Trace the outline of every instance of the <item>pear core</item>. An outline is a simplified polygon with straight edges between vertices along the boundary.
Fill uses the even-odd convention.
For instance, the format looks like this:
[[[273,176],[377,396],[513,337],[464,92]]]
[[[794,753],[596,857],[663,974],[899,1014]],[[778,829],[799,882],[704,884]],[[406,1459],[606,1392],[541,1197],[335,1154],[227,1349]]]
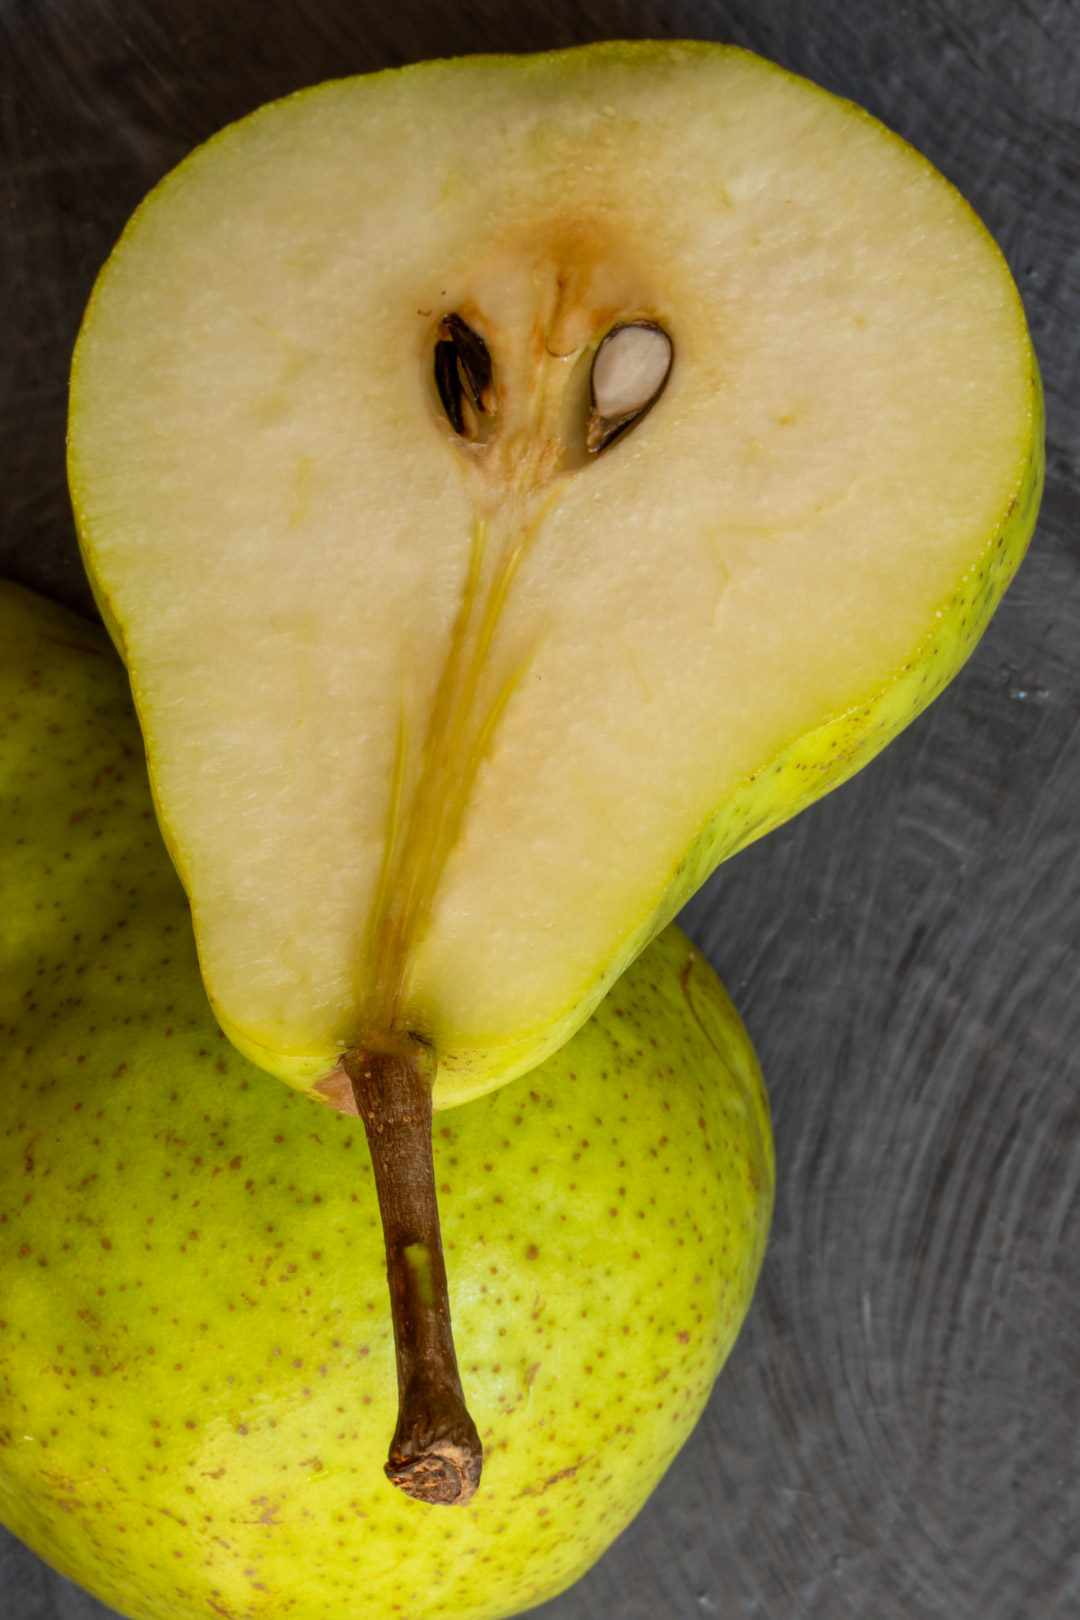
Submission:
[[[623,43],[535,57],[462,60],[329,84],[261,110],[197,150],[142,206],[98,282],[79,341],[72,381],[70,475],[81,540],[101,606],[126,659],[145,734],[158,813],[192,905],[203,975],[223,1028],[255,1061],[304,1089],[339,1093],[341,1053],[415,1035],[437,1053],[436,1106],[457,1102],[530,1068],[571,1034],[626,964],[719,860],[852,772],[933,696],[966,657],[1024,549],[1037,503],[1042,455],[1039,385],[1019,300],[1001,256],[963,200],[924,160],[857,108],[734,48]],[[606,333],[639,321],[664,330],[677,356],[654,407],[598,456],[586,454],[591,368]],[[483,341],[491,385],[443,349],[451,313]]]

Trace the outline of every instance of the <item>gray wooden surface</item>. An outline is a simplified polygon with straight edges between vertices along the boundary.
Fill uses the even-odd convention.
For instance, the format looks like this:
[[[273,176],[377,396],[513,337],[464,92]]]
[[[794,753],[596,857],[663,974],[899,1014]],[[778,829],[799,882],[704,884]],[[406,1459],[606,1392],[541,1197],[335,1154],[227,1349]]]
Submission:
[[[0,0],[0,570],[86,609],[63,476],[66,363],[93,275],[138,198],[195,142],[272,95],[323,78],[437,54],[558,46],[607,36],[695,36],[741,42],[862,102],[916,144],[965,191],[1004,247],[1025,298],[1048,389],[1050,481],[1032,553],[971,664],[931,712],[853,783],[720,871],[689,909],[685,922],[730,986],[758,1043],[773,1101],[781,1176],[774,1234],[753,1315],[697,1432],[640,1518],[585,1581],[541,1611],[546,1620],[688,1620],[712,1616],[802,1620],[1042,1620],[1080,1616],[1080,856],[1078,852],[1080,669],[1080,7],[1075,0],[742,0],[714,4],[466,0]],[[0,1615],[5,1620],[105,1620],[106,1612],[0,1532]]]

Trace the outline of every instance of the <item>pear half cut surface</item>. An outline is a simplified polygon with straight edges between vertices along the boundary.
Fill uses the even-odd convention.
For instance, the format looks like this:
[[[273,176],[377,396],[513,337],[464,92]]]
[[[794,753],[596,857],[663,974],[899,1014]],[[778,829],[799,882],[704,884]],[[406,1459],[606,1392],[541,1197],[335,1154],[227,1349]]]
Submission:
[[[327,84],[262,109],[198,149],[141,206],[98,282],[76,351],[69,468],[82,545],[103,613],[130,669],[160,820],[191,901],[204,979],[221,1024],[246,1055],[302,1089],[345,1097],[342,1054],[420,1044],[433,1063],[435,1106],[460,1101],[529,1068],[568,1038],[618,974],[718,862],[857,770],[937,693],[966,658],[1025,548],[1042,484],[1041,394],[1021,305],[1002,257],[964,201],[927,162],[859,109],[742,51],[711,45],[630,43],[522,58],[464,59]]]

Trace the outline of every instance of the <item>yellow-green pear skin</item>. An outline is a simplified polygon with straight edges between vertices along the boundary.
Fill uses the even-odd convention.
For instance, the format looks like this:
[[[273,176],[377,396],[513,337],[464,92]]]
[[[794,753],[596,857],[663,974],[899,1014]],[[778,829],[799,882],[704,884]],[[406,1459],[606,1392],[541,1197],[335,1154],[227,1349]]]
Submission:
[[[920,712],[968,657],[1029,542],[1043,481],[1043,402],[1022,304],[1003,257],[967,204],[928,162],[860,109],[743,51],[711,43],[632,41],[526,56],[428,63],[315,87],[256,111],[191,154],[140,207],[102,273],[88,308],[73,367],[68,471],[83,552],[101,609],[130,670],[162,826],[191,901],[202,971],[219,1023],[246,1056],[306,1092],[333,1086],[341,1054],[417,1038],[436,1056],[436,1105],[459,1102],[525,1072],[568,1038],[624,968],[719,862],[851,775]],[[588,449],[596,364],[612,334],[637,328],[667,342],[665,380],[599,454]]]
[[[651,926],[658,927],[670,920],[720,862],[775,828],[848,779],[870,761],[937,697],[966,663],[1023,559],[1037,519],[1045,473],[1043,397],[1039,372],[1031,362],[1032,435],[1017,492],[1007,501],[999,526],[979,560],[937,612],[934,630],[887,684],[844,712],[823,718],[822,724],[784,749],[767,768],[747,778],[703,829]]]
[[[563,1589],[599,1555],[645,1500],[694,1424],[748,1307],[769,1224],[774,1170],[767,1104],[750,1042],[714,975],[673,928],[647,950],[570,1044],[531,1075],[435,1119],[436,1172],[463,1383],[486,1448],[482,1486],[467,1508],[427,1507],[394,1491],[381,1472],[394,1406],[394,1367],[378,1210],[359,1122],[264,1079],[219,1034],[199,979],[183,895],[158,839],[123,671],[101,631],[15,587],[0,593],[0,807],[4,901],[0,971],[0,1518],[54,1566],[136,1620],[337,1620],[510,1615]]]

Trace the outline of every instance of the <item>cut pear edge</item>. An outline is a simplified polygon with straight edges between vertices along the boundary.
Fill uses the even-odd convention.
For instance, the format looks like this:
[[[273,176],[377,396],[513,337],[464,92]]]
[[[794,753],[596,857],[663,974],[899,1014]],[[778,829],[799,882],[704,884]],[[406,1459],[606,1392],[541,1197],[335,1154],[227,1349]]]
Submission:
[[[121,238],[123,249],[100,276],[80,336],[73,370],[73,426],[69,456],[74,499],[82,544],[103,613],[123,654],[128,659],[136,701],[148,737],[155,800],[170,851],[191,898],[204,974],[219,1021],[232,1040],[260,1064],[303,1090],[312,1091],[328,1075],[353,1037],[343,991],[337,984],[326,991],[327,1015],[310,1018],[303,1029],[289,1009],[277,1015],[270,995],[247,1008],[219,969],[224,959],[219,941],[220,904],[205,903],[204,852],[194,847],[187,806],[179,806],[175,772],[168,738],[163,741],[155,706],[158,701],[157,686],[161,672],[148,659],[149,642],[141,625],[132,623],[129,581],[116,579],[116,565],[110,560],[109,537],[101,525],[119,522],[154,529],[148,506],[142,507],[143,516],[120,513],[115,500],[117,493],[123,494],[117,481],[101,483],[101,448],[96,449],[84,417],[88,390],[97,406],[102,399],[100,354],[103,330],[107,339],[115,340],[115,306],[117,296],[123,301],[125,287],[131,283],[132,265],[135,266],[136,283],[143,260],[154,270],[151,260],[146,260],[145,240],[170,240],[167,232],[172,229],[162,210],[195,208],[193,219],[199,217],[201,187],[208,192],[206,206],[213,202],[217,178],[239,155],[242,165],[265,158],[264,137],[273,145],[283,130],[308,140],[308,132],[319,126],[319,140],[323,142],[330,132],[333,117],[353,119],[356,128],[368,129],[384,139],[404,105],[406,87],[412,113],[403,126],[403,142],[414,142],[399,160],[404,165],[398,178],[414,191],[426,183],[424,163],[430,163],[436,192],[441,184],[440,207],[448,196],[454,207],[442,213],[453,215],[455,208],[467,224],[479,217],[484,222],[483,208],[478,217],[472,214],[474,195],[469,165],[474,153],[455,147],[458,127],[468,127],[473,145],[484,146],[476,131],[492,125],[504,130],[505,169],[511,180],[520,175],[523,161],[514,146],[516,140],[514,119],[518,117],[521,107],[540,109],[541,123],[530,127],[528,138],[537,144],[529,149],[528,163],[539,166],[536,191],[541,199],[533,205],[531,191],[512,218],[522,226],[519,235],[501,234],[515,252],[514,243],[532,242],[535,247],[536,232],[557,216],[547,209],[542,188],[550,182],[544,166],[550,155],[543,143],[548,142],[556,152],[557,141],[550,141],[551,130],[559,140],[566,128],[571,134],[587,126],[591,143],[584,147],[602,178],[595,196],[603,203],[600,213],[615,219],[606,248],[614,241],[623,257],[617,262],[611,285],[622,289],[615,300],[614,315],[671,308],[677,358],[671,380],[656,408],[641,425],[599,459],[592,487],[606,503],[614,495],[623,501],[615,503],[616,520],[625,526],[627,513],[636,520],[641,510],[634,506],[634,489],[659,505],[665,493],[662,479],[659,488],[648,484],[646,464],[651,456],[654,466],[662,468],[673,457],[671,479],[677,479],[679,442],[672,437],[672,424],[678,424],[683,439],[690,434],[701,400],[694,394],[694,378],[703,371],[699,325],[702,310],[684,298],[689,273],[685,265],[672,267],[661,242],[657,248],[658,257],[649,258],[651,246],[634,237],[633,230],[625,240],[620,236],[626,221],[620,214],[618,187],[623,176],[634,177],[633,164],[641,162],[641,137],[634,133],[634,120],[640,114],[641,129],[649,131],[649,149],[643,173],[647,188],[654,183],[650,163],[661,166],[666,159],[661,149],[675,132],[682,142],[682,154],[690,154],[680,173],[701,189],[694,191],[693,208],[684,207],[685,199],[675,199],[675,227],[691,233],[708,226],[720,243],[729,240],[723,235],[740,212],[757,206],[753,185],[762,177],[750,162],[747,196],[737,194],[742,161],[741,134],[737,126],[748,109],[752,116],[764,109],[780,107],[785,117],[790,113],[794,133],[817,141],[824,168],[819,173],[811,163],[799,177],[812,190],[819,181],[832,205],[832,164],[839,175],[838,201],[844,201],[844,188],[858,192],[867,176],[859,168],[862,136],[856,136],[855,125],[874,131],[881,149],[864,165],[873,176],[884,177],[882,185],[898,175],[901,185],[899,199],[890,192],[889,213],[918,195],[926,222],[918,217],[932,237],[938,231],[946,247],[955,247],[957,257],[965,261],[979,259],[976,269],[997,301],[992,347],[996,362],[1000,362],[1001,377],[984,379],[984,392],[990,405],[979,395],[979,412],[989,409],[997,465],[1018,467],[1022,464],[1017,452],[1023,446],[1020,412],[1012,410],[1013,396],[1008,392],[1019,387],[1019,376],[1026,370],[1029,388],[1037,389],[1029,340],[1023,327],[1022,309],[1015,289],[1008,280],[1002,256],[966,203],[921,157],[854,103],[840,104],[836,98],[740,50],[711,46],[700,42],[660,46],[647,42],[581,48],[554,58],[508,58],[495,56],[448,64],[419,64],[362,80],[347,80],[301,92],[261,110],[223,132],[169,175],[141,208]],[[439,1077],[436,1082],[436,1107],[461,1101],[534,1066],[549,1050],[562,1042],[593,1008],[610,982],[716,862],[753,840],[803,804],[811,802],[848,775],[882,746],[936,691],[965,659],[982,624],[969,631],[964,616],[966,590],[971,587],[971,611],[977,622],[980,614],[985,617],[1013,569],[1026,536],[1023,518],[1005,526],[1010,554],[1005,568],[988,568],[984,590],[976,577],[993,553],[993,538],[974,562],[956,537],[957,524],[947,502],[942,516],[946,534],[953,533],[951,557],[963,566],[950,586],[944,579],[936,587],[943,590],[940,600],[946,605],[935,610],[919,594],[917,638],[913,629],[906,648],[910,662],[921,665],[914,673],[894,656],[889,667],[876,651],[870,660],[870,640],[859,655],[868,660],[862,695],[857,681],[847,681],[846,686],[841,682],[839,701],[836,690],[828,691],[820,700],[820,713],[808,724],[804,714],[793,714],[767,737],[763,734],[760,749],[755,741],[756,756],[750,749],[735,750],[730,782],[724,781],[724,803],[715,811],[715,795],[711,798],[696,787],[683,801],[686,804],[685,825],[680,821],[678,855],[651,836],[643,837],[633,845],[651,853],[647,876],[644,869],[631,874],[633,882],[623,886],[621,909],[609,914],[606,896],[589,902],[594,915],[607,918],[605,937],[585,946],[577,939],[570,940],[582,960],[564,973],[562,984],[553,969],[541,968],[535,983],[539,986],[538,993],[520,1003],[508,1001],[509,1013],[495,1013],[497,1001],[482,988],[505,963],[500,959],[498,941],[508,932],[507,920],[527,913],[522,909],[521,895],[512,891],[512,883],[503,884],[508,898],[503,906],[503,914],[487,930],[489,962],[482,959],[484,938],[474,940],[458,926],[463,914],[461,883],[453,886],[474,846],[479,847],[491,831],[475,818],[466,826],[464,834],[454,846],[454,854],[447,869],[447,881],[438,890],[438,907],[417,951],[408,957],[412,977],[407,1008],[408,1027],[439,1046]],[[436,331],[436,323],[460,308],[473,320],[472,307],[469,303],[475,266],[471,270],[465,260],[447,272],[444,301],[442,286],[432,279],[430,297],[417,291],[417,314],[426,317],[424,330],[402,326],[400,334],[392,323],[387,334],[380,322],[371,322],[371,310],[383,313],[374,282],[371,289],[373,303],[369,300],[367,325],[360,323],[360,329],[386,335],[387,354],[399,353],[410,364],[423,358],[423,346]],[[432,568],[443,570],[441,613],[448,611],[445,606],[453,594],[445,588],[453,555],[454,511],[459,492],[447,470],[445,437],[417,447],[422,451],[410,468],[412,486],[422,492],[426,480],[450,479],[441,507],[449,510],[449,539],[443,553],[434,550]],[[396,420],[395,411],[411,437],[425,432],[429,425],[431,391],[430,383],[422,395],[410,391],[393,391],[392,360],[377,360],[364,376],[375,388],[373,398],[389,401],[389,416]],[[735,517],[744,522],[745,534],[736,533],[737,549],[756,550],[760,558],[770,548],[782,552],[784,544],[791,550],[785,525],[791,522],[783,500],[778,501],[765,480],[758,538],[753,519],[755,518],[753,500]],[[805,216],[811,222],[800,239],[796,215],[774,218],[766,212],[758,222],[764,232],[758,241],[771,242],[770,231],[781,241],[786,230],[803,270],[812,270],[817,240],[828,242],[829,209]],[[865,285],[856,277],[845,292],[844,277],[860,253],[876,252],[872,231],[865,241],[856,232],[849,262],[841,256],[838,271],[829,282],[829,297],[850,297],[853,318],[859,314],[859,299],[865,295],[867,286],[873,286],[873,278]],[[503,340],[517,329],[512,322],[492,316],[482,334],[493,355],[501,387],[514,378],[515,350]],[[702,559],[680,554],[676,545],[675,565],[665,569],[675,580],[681,566],[687,578],[682,597],[690,605],[709,596],[710,585]],[[474,982],[481,983],[482,991],[461,1013],[447,987],[447,963],[466,962]],[[512,864],[514,873],[530,872],[536,852],[555,846],[545,822],[526,830]],[[576,918],[575,905],[583,916],[590,891],[582,884],[580,894],[569,894],[569,904],[556,908],[557,892],[543,866],[537,866],[534,887],[546,903],[547,891],[552,894],[551,916]],[[1037,492],[1039,473],[1032,468],[1039,451],[1033,441],[1037,434],[1037,407],[1028,409],[1026,437],[1028,448],[1025,498],[1020,507],[1028,519]],[[322,355],[320,339],[309,344],[307,351],[295,343],[287,318],[263,321],[272,356],[279,353],[272,345],[292,343],[298,365],[306,355]],[[491,269],[489,245],[484,237],[486,222],[476,231],[484,321],[490,311],[492,287],[498,292],[498,275]],[[484,760],[483,771],[494,782],[501,760],[505,761],[515,749],[524,758],[524,744],[531,734],[524,720],[510,727],[511,749],[507,752],[505,731],[499,738],[498,758]],[[822,487],[806,510],[821,511],[851,496],[851,471],[841,460],[834,489]],[[382,206],[375,180],[366,171],[357,183],[376,199],[370,230],[364,213],[365,236],[363,230],[357,239],[362,247],[367,242],[376,261],[380,239],[378,208]],[[567,497],[568,515],[562,531],[558,529],[559,517],[549,527],[544,543],[558,555],[563,545],[562,562],[572,570],[577,562],[572,551],[566,551],[564,529],[574,520],[574,511],[580,516],[581,502],[571,511],[574,501]],[[282,550],[279,556],[272,549],[261,572],[273,577],[276,569],[287,582],[299,567],[295,548]],[[727,347],[705,356],[708,365],[733,367],[739,341],[747,328],[736,325],[725,339]],[[679,90],[684,86],[702,105],[693,119],[684,120],[681,110],[671,111],[676,76],[686,69],[690,76],[678,79]],[[236,228],[241,233],[253,228],[261,229],[260,216],[252,213],[252,199],[247,195],[233,197],[236,203]],[[298,641],[290,642],[287,635],[281,649],[287,658],[296,654],[300,682],[319,678],[317,664],[301,665]],[[723,267],[724,276],[727,278],[722,291],[730,292],[730,284],[738,283],[738,254],[725,258],[721,250],[708,262]],[[183,260],[185,282],[197,313],[205,308],[204,292],[198,275],[192,274],[186,258]],[[379,438],[379,419],[365,420],[365,432],[371,431],[368,464],[375,466],[387,451]],[[916,281],[924,274],[948,276],[948,264],[928,268],[921,261],[908,265],[906,260],[898,273]],[[260,624],[242,625],[234,663],[250,644],[257,655]],[[933,646],[933,619],[952,612],[961,620],[959,625],[949,625],[941,648]],[[575,190],[588,200],[586,183],[572,169],[569,173],[558,171],[561,194]],[[844,539],[831,518],[832,527],[808,534],[807,545],[812,548],[824,541],[823,554],[826,556],[838,533]],[[571,269],[592,274],[592,261],[587,254],[600,251],[593,238],[582,237],[584,260],[572,259]],[[297,151],[297,142],[290,139],[276,154],[281,160],[272,177],[277,184],[278,171],[288,171]],[[303,975],[311,986],[328,983],[326,976],[319,969],[319,960],[300,961]],[[618,771],[612,776],[610,803],[604,802],[616,821],[621,814],[625,796],[618,792]],[[767,454],[790,455],[792,443],[798,444],[799,409],[794,410],[792,421],[795,427],[795,436],[784,441],[783,446],[778,438]],[[124,377],[138,376],[140,387],[152,384],[154,371],[138,362],[128,363]],[[784,160],[796,166],[804,160],[807,140],[795,142],[790,155],[782,141],[778,147]],[[381,781],[385,764],[377,746],[370,749],[368,780]],[[429,116],[430,127],[439,129],[438,143],[425,145],[423,119],[418,122],[414,115],[420,106]],[[269,943],[291,935],[280,918],[262,930]],[[413,273],[408,254],[393,246],[398,287],[403,272]],[[633,665],[644,691],[656,684],[657,666],[648,663],[643,672]],[[611,130],[615,142],[615,169],[604,170],[604,139]],[[510,965],[505,969],[505,981],[516,990],[523,966],[511,953]],[[618,838],[594,839],[593,855],[599,852],[601,859],[618,846]],[[339,274],[339,265],[365,263],[364,253],[323,261]],[[744,576],[732,575],[732,557],[724,552],[718,568],[743,589]],[[227,233],[233,227],[229,209],[220,209],[210,222]],[[560,799],[561,826],[572,827],[574,813],[573,793],[566,797],[566,815]],[[552,666],[544,663],[544,648],[536,660],[536,678],[551,681]],[[679,647],[686,628],[680,619],[664,630]],[[409,226],[411,202],[392,197],[395,208]],[[190,559],[189,570],[197,575],[205,571],[206,560],[195,551]],[[980,508],[978,513],[978,532],[992,533],[991,516]],[[318,238],[301,241],[296,252],[318,255]],[[436,266],[453,261],[445,242],[437,245]],[[227,435],[218,432],[213,443],[215,457],[228,450]],[[614,572],[611,598],[619,603],[625,580]],[[167,550],[173,539],[163,535],[163,553],[167,566],[176,566],[176,556]],[[792,488],[801,490],[798,480],[808,474],[796,456]],[[568,844],[564,863],[566,870],[576,870],[577,854]],[[978,374],[978,339],[974,339],[970,388]],[[753,426],[756,401],[752,390],[747,390],[748,420]],[[268,416],[268,444],[279,431],[280,419]],[[479,891],[472,911],[482,921],[486,901]],[[258,978],[259,962],[246,963],[246,983]],[[279,408],[269,396],[252,396],[254,405]],[[543,943],[546,924],[538,911],[535,938]],[[371,527],[371,513],[359,499],[358,510],[366,526]],[[626,835],[632,843],[637,837],[632,817],[619,823],[632,831]],[[708,188],[713,187],[719,195],[726,185],[733,195],[716,202]],[[830,145],[832,132],[840,131],[844,140],[841,163],[841,147]],[[276,457],[283,465],[289,462],[291,440],[284,439],[286,454]],[[1001,477],[990,478],[990,487],[1004,496]],[[332,391],[341,381],[337,373],[327,376],[327,387]],[[336,161],[332,149],[319,148],[326,163]],[[187,254],[190,247],[189,232],[176,244]],[[280,211],[287,216],[289,205],[288,193],[282,193]],[[242,389],[233,403],[241,410],[247,409]],[[219,408],[214,404],[213,386],[208,397],[208,416]],[[608,716],[601,696],[596,699],[597,715]],[[537,688],[522,689],[522,696],[534,702]],[[571,219],[581,199],[557,218]],[[707,84],[723,93],[705,97],[702,86]],[[233,589],[227,574],[222,576],[221,593]],[[768,118],[754,136],[754,141],[767,135]],[[719,144],[706,150],[702,130]],[[669,862],[663,869],[651,852],[662,850],[664,862]],[[228,269],[227,260],[214,260],[214,271]],[[326,883],[314,891],[321,904],[325,897]],[[735,108],[727,125],[722,121],[730,102]],[[250,182],[247,189],[258,201],[259,185]],[[867,455],[876,472],[874,440]],[[396,164],[399,150],[393,141],[384,146],[386,151],[394,151]],[[873,347],[866,351],[871,361],[882,364]],[[965,316],[973,318],[974,306],[961,305]],[[259,304],[251,306],[257,321],[263,320]],[[512,953],[524,949],[517,939],[511,939]],[[860,231],[866,223],[861,214],[853,216]],[[699,657],[704,640],[690,643]],[[235,188],[237,173],[229,170],[228,183]],[[795,200],[809,211],[809,203],[802,194]],[[975,253],[974,239],[979,238],[983,258]],[[492,880],[493,892],[500,889],[499,873]],[[362,888],[353,874],[349,881],[359,893]],[[928,543],[933,537],[920,531],[920,543]],[[138,297],[155,291],[144,283]],[[298,536],[306,544],[311,535],[299,529]],[[868,209],[873,214],[874,196],[867,194]],[[442,214],[435,220],[440,230],[447,223]],[[750,293],[754,291],[755,277],[746,277]],[[663,778],[668,765],[656,768],[657,777]],[[840,223],[846,229],[852,224],[846,213]],[[596,539],[590,530],[584,537],[591,546]],[[229,546],[219,548],[228,552],[235,532],[229,528]],[[664,538],[672,543],[679,541],[678,532]],[[363,352],[359,348],[356,364],[362,367]],[[940,394],[940,379],[935,374],[934,386]],[[536,583],[533,577],[527,587],[535,593]],[[399,337],[404,341],[404,348],[394,349]],[[166,501],[166,522],[173,521]],[[165,312],[169,321],[174,317],[171,306]],[[438,615],[431,621],[438,631],[440,622]],[[700,704],[703,716],[709,713],[707,704]],[[293,603],[286,603],[286,622]],[[208,279],[207,286],[216,284],[217,276]],[[369,443],[362,432],[357,442]],[[814,494],[811,478],[807,498]],[[610,106],[606,102],[606,92],[611,89]],[[521,961],[532,963],[527,951]],[[322,216],[316,204],[316,224]],[[872,735],[862,736],[861,731],[870,728]],[[180,321],[190,318],[181,309]],[[603,816],[597,816],[597,826],[601,828]],[[150,395],[153,411],[159,406]],[[303,591],[293,592],[295,598],[302,598]],[[940,298],[952,297],[939,289]],[[886,159],[885,146],[894,155]],[[407,415],[416,406],[420,414]],[[800,521],[797,505],[791,509]],[[995,272],[987,255],[997,263]],[[342,218],[349,213],[342,203]],[[292,260],[285,267],[292,275]],[[678,527],[678,512],[671,522]],[[270,755],[260,768],[265,772]],[[355,324],[347,329],[351,334],[357,330]],[[617,748],[611,754],[617,765]],[[496,214],[495,204],[485,203]],[[389,365],[392,371],[384,376],[383,371]],[[130,636],[122,625],[131,625]],[[573,920],[566,927],[577,930]],[[749,492],[755,494],[752,477]],[[168,665],[168,649],[162,653]],[[749,105],[756,97],[760,106]],[[786,130],[783,117],[780,135]],[[284,420],[288,424],[288,401]],[[824,312],[832,319],[829,305]],[[278,612],[278,603],[268,602]],[[614,614],[615,626],[619,624],[618,614]],[[320,1024],[320,1034],[311,1033]],[[942,487],[948,497],[949,485]],[[414,160],[419,153],[419,169]],[[116,455],[123,456],[123,445]],[[238,549],[238,556],[242,555],[242,548]]]

